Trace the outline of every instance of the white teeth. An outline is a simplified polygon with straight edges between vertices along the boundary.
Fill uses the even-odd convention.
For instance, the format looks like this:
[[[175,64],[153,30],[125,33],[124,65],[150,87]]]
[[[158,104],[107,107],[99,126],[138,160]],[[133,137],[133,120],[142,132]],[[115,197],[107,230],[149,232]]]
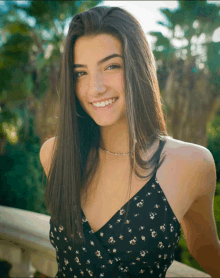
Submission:
[[[93,103],[94,106],[99,107],[103,107],[108,105],[111,104],[117,100],[117,98],[113,98],[111,99],[110,99],[106,101],[104,101],[100,103]]]

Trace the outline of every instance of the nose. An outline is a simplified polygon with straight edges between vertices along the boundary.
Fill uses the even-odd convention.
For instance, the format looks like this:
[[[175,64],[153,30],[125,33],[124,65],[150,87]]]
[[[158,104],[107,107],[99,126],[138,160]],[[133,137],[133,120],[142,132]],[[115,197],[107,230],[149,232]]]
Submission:
[[[90,84],[90,88],[91,92],[95,93],[93,92],[101,93],[106,91],[106,86],[105,88],[104,80],[103,76],[99,75],[94,76],[92,79],[91,77]]]

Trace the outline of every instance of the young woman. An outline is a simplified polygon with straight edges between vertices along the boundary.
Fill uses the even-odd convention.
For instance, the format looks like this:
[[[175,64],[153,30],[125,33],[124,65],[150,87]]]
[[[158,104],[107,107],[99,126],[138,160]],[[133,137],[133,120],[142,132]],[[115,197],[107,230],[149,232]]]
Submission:
[[[47,177],[46,204],[51,214],[50,227],[50,240],[57,252],[58,272],[56,277],[165,277],[168,268],[174,260],[175,249],[179,241],[182,227],[190,252],[194,255],[199,248],[202,255],[215,249],[201,249],[201,240],[205,240],[209,246],[217,246],[217,234],[213,216],[212,203],[215,190],[215,170],[211,153],[204,147],[173,139],[167,132],[156,73],[154,57],[139,22],[126,10],[116,7],[101,6],[90,9],[74,16],[70,25],[63,53],[59,87],[60,99],[60,114],[56,136],[46,141],[40,150],[40,159]],[[206,217],[206,221],[196,213],[199,209]],[[208,239],[204,235],[204,229],[208,235]],[[203,267],[202,259],[197,259]],[[216,271],[218,265],[213,263]],[[162,151],[165,155],[162,159]]]

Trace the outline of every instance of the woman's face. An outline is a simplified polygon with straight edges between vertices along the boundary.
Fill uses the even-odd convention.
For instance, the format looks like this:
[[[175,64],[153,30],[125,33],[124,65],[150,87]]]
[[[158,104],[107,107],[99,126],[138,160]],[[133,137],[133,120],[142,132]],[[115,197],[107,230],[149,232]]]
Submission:
[[[74,72],[76,76],[76,95],[82,107],[93,120],[100,126],[107,126],[115,124],[118,122],[126,119],[125,93],[124,86],[124,67],[122,55],[122,47],[120,41],[111,35],[105,34],[92,37],[81,37],[76,40],[74,48]],[[93,103],[98,102],[102,105],[101,100],[112,100],[113,98],[117,98],[116,102],[103,107],[99,107],[93,106]],[[110,56],[115,55],[115,58]]]

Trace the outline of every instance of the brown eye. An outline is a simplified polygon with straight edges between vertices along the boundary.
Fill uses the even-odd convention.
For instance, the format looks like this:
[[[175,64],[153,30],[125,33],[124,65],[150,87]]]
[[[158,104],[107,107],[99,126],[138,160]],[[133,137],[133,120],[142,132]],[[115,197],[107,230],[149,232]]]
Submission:
[[[113,64],[107,67],[107,68],[111,67],[116,68],[121,68],[120,65],[116,64]]]
[[[80,77],[82,77],[77,75],[81,73],[86,73],[84,72],[75,72],[75,74],[74,74],[76,79]]]
[[[111,67],[114,69],[115,68],[121,68],[121,66],[117,64],[113,64],[109,66],[108,65],[107,69]],[[85,74],[87,73],[85,72],[75,72],[75,78],[77,79],[81,77],[83,75],[79,76],[78,74],[86,73]]]

